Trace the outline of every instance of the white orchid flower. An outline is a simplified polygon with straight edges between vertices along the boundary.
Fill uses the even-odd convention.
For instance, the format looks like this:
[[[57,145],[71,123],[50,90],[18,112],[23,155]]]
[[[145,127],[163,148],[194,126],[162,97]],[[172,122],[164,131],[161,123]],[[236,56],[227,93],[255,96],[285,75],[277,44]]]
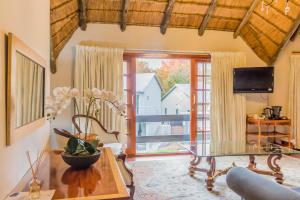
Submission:
[[[93,96],[91,89],[85,89],[84,92],[84,96],[88,98],[94,97]]]
[[[100,98],[102,92],[100,92],[102,91],[97,88],[92,88],[91,93],[92,91],[92,96],[98,98]]]
[[[80,96],[80,92],[79,89],[75,88],[72,88],[69,93],[70,95],[70,97],[79,97]]]
[[[57,88],[53,89],[53,96],[55,96],[55,97],[60,95],[62,88],[63,87],[55,87]]]
[[[106,102],[109,108],[113,109],[120,115],[124,116],[126,111],[126,105],[119,101],[117,96],[113,92],[104,90],[100,90],[97,88],[88,89],[84,90],[84,95],[80,97],[80,92],[77,88],[63,87],[58,87],[53,90],[53,96],[47,97],[46,101],[46,105],[45,107],[48,119],[55,119],[56,115],[60,114],[70,105],[71,101],[76,99],[75,103],[86,107],[81,110],[90,110],[87,114],[91,115],[95,115],[97,113],[101,112],[102,104],[104,102]],[[91,110],[86,108],[92,108]],[[90,100],[93,99],[93,101]]]

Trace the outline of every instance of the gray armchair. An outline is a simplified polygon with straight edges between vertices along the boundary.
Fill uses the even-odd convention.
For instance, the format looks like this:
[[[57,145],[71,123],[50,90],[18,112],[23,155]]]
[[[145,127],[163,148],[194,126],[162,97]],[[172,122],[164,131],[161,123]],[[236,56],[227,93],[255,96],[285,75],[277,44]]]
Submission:
[[[245,200],[300,200],[300,188],[294,189],[293,190],[267,179],[264,177],[245,168],[240,167],[236,167],[231,169],[228,173],[226,177],[226,181],[228,185],[231,189]]]

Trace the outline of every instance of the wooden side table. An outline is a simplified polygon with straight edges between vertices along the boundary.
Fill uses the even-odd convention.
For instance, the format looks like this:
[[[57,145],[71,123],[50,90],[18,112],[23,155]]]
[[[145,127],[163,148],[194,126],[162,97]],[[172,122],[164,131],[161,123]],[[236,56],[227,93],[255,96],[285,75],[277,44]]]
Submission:
[[[248,135],[256,135],[257,137],[259,147],[260,145],[261,147],[261,139],[264,138],[288,138],[288,147],[291,148],[291,120],[289,119],[281,120],[261,119],[256,119],[247,117],[246,124],[247,124],[246,129],[246,142],[248,138]],[[265,125],[269,126],[273,126],[274,128],[273,132],[263,132],[261,127]],[[285,133],[280,132],[276,130],[277,126],[286,126],[288,129],[289,130]],[[258,131],[256,132],[248,132],[248,125],[256,125]]]
[[[62,160],[61,151],[51,151],[45,155],[44,159],[41,164],[38,177],[42,184],[41,186],[42,190],[56,190],[52,199],[82,200],[93,200],[95,199],[100,200],[104,199],[119,200],[129,200],[131,198],[116,162],[116,160],[111,148],[104,147],[100,159],[93,165],[87,169],[77,170],[72,169]],[[11,193],[14,193],[22,191],[29,191],[28,184],[31,179],[31,174],[29,170],[28,172]]]

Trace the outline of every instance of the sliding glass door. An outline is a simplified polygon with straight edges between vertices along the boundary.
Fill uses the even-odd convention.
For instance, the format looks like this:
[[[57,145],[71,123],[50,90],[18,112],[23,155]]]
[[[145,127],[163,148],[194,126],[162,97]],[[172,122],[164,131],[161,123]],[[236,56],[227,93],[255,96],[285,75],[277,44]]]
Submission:
[[[209,74],[209,58],[192,58],[188,56],[176,55],[161,55],[133,54],[124,56],[124,88],[125,98],[127,102],[128,120],[128,145],[127,152],[130,154],[170,154],[187,152],[182,145],[197,141],[197,139],[202,142],[209,138],[209,100],[210,77]]]

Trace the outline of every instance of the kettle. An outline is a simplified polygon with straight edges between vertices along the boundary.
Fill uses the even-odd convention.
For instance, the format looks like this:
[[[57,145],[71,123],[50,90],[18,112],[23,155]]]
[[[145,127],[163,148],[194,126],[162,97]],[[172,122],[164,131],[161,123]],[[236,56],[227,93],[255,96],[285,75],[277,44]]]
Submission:
[[[282,107],[280,106],[272,106],[272,119],[278,120],[281,119],[280,114],[280,113],[282,109]]]
[[[273,110],[272,109],[267,107],[268,108],[264,108],[263,111],[263,117],[264,115],[266,119],[271,119],[273,114]]]

